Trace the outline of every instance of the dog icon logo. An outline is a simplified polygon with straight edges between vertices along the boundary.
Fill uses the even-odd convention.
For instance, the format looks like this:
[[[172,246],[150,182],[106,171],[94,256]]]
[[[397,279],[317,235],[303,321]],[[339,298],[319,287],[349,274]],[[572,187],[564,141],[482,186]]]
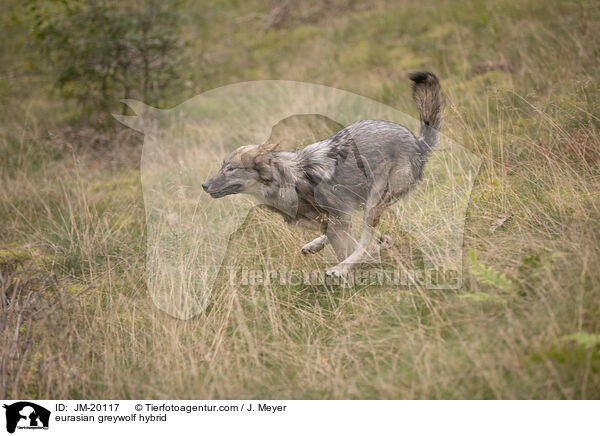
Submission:
[[[31,402],[21,401],[23,402],[17,402],[10,405],[2,405],[6,410],[6,428],[9,433],[14,433],[16,429],[48,429],[50,416],[51,412],[43,407]]]

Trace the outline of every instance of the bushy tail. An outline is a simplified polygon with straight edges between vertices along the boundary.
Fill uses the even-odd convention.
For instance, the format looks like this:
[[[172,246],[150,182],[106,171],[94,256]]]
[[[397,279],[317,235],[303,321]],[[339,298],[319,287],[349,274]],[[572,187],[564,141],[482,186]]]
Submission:
[[[417,72],[409,74],[409,78],[412,82],[413,99],[420,113],[421,123],[419,137],[417,141],[420,151],[424,154],[429,154],[433,149],[439,140],[439,134],[442,124],[443,109],[444,103],[439,82],[436,76],[429,72]]]

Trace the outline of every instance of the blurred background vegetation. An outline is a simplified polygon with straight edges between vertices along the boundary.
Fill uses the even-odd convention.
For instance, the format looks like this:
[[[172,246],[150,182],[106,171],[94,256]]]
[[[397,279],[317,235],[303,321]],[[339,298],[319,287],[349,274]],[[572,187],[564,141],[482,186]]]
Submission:
[[[600,4],[594,0],[482,0],[418,2],[399,0],[222,1],[5,0],[0,5],[0,283],[3,315],[0,321],[0,397],[15,398],[600,398],[600,118]],[[273,79],[308,81],[356,92],[417,116],[409,95],[407,72],[430,69],[439,75],[447,97],[444,133],[480,157],[483,163],[472,194],[465,234],[465,287],[459,291],[435,292],[417,287],[341,289],[270,286],[247,289],[223,288],[215,309],[187,323],[167,317],[149,302],[144,283],[145,225],[139,175],[142,136],[119,125],[109,114],[126,112],[119,99],[134,98],[162,108],[170,108],[203,91],[239,81]],[[257,236],[266,251],[284,235],[289,248],[300,247],[302,239],[269,216],[254,216],[270,224]],[[239,242],[253,263],[251,242]],[[416,262],[407,251],[401,261],[409,267]]]

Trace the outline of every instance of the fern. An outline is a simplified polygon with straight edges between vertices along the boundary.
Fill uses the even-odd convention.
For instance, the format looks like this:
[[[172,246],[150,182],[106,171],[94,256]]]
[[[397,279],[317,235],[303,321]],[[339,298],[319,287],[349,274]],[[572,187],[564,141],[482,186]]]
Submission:
[[[464,294],[457,296],[460,298],[468,299],[479,302],[503,303],[506,301],[501,297],[482,292],[480,293],[470,293]]]
[[[579,345],[587,349],[595,346],[600,345],[600,334],[594,334],[586,332],[580,332],[576,333],[563,336],[560,339],[564,341],[571,341],[575,342]]]
[[[470,272],[475,276],[480,283],[486,284],[506,292],[514,292],[514,287],[513,282],[507,277],[505,273],[501,273],[490,267],[486,266],[479,261],[473,250],[470,247],[468,253],[470,261],[469,268]]]

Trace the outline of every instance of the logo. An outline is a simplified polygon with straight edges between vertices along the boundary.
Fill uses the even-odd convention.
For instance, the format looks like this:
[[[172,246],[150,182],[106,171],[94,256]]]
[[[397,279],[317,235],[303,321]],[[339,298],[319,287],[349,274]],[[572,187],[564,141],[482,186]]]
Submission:
[[[204,311],[220,285],[224,273],[245,274],[238,267],[238,258],[243,255],[235,241],[243,240],[251,214],[263,205],[278,209],[290,222],[295,223],[299,206],[298,193],[292,184],[258,181],[258,196],[231,195],[220,201],[210,200],[200,186],[218,171],[222,158],[242,145],[259,144],[273,145],[282,140],[282,145],[294,150],[322,140],[345,126],[364,120],[382,120],[405,127],[408,137],[422,128],[419,120],[383,104],[343,90],[302,82],[268,80],[233,84],[207,91],[171,109],[161,111],[134,100],[123,100],[135,112],[135,116],[114,115],[118,121],[144,134],[144,147],[141,160],[141,179],[146,217],[146,280],[149,293],[156,307],[179,319],[189,319]],[[408,235],[423,267],[413,273],[426,278],[426,287],[433,289],[458,289],[462,287],[463,232],[471,190],[480,165],[480,159],[442,133],[438,144],[423,169],[422,179],[415,190],[400,201],[389,203],[388,224],[398,238]],[[337,170],[353,176],[351,185],[339,185],[324,177],[315,179],[314,200],[316,205],[342,210],[348,209],[342,202],[366,186],[377,186],[367,171],[372,136],[359,129],[357,134],[347,132],[348,151],[336,161]],[[403,276],[389,284],[413,282],[411,272],[405,273],[400,254],[390,260],[389,267]],[[235,175],[238,185],[245,186],[257,181],[254,170]],[[379,174],[405,174],[405,168],[392,172],[391,161],[383,159],[378,170]],[[258,269],[268,270],[270,263],[278,264],[282,259],[270,254]],[[450,280],[429,280],[431,270],[441,279],[446,276],[437,272],[453,271]],[[278,195],[260,196],[269,185]],[[284,262],[285,268],[300,265],[290,256],[292,263]],[[260,165],[268,172],[273,166],[265,161]],[[298,241],[294,249],[299,252],[306,241]],[[332,250],[323,254],[334,262]],[[302,269],[302,276],[311,274],[310,270]],[[328,156],[322,155],[319,162],[326,160]],[[325,261],[319,265],[325,271]],[[312,242],[319,247],[318,238]]]
[[[31,402],[21,401],[23,402],[17,402],[10,405],[2,405],[6,410],[6,428],[9,433],[14,433],[16,429],[48,429],[50,416],[51,412],[43,407]]]

